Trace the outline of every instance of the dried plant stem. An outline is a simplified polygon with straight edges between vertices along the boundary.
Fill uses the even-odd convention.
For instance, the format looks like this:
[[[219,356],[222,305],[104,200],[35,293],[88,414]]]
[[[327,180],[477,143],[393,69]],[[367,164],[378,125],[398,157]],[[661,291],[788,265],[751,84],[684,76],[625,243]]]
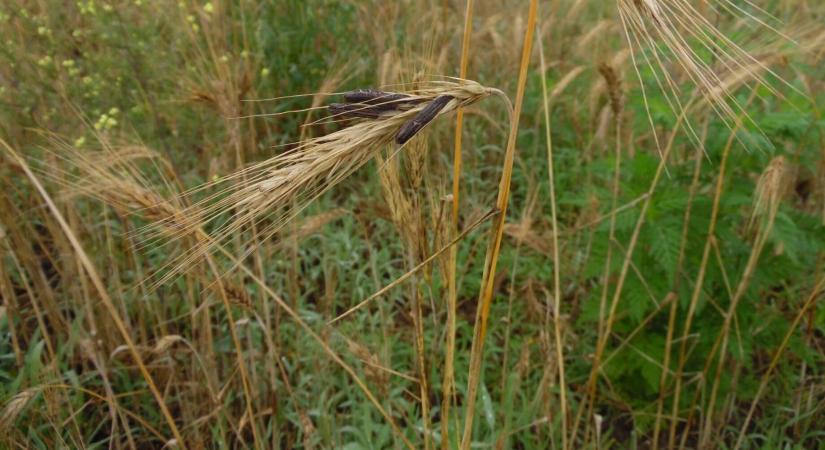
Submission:
[[[592,409],[597,391],[596,386],[599,374],[602,368],[601,361],[612,331],[612,327],[616,319],[616,314],[626,278],[632,262],[632,257],[638,243],[641,232],[647,213],[660,180],[665,171],[669,157],[674,145],[678,130],[682,127],[686,120],[685,113],[679,115],[666,147],[663,151],[655,173],[651,182],[624,256],[616,286],[612,297],[604,326],[600,331],[591,371],[587,387],[588,396],[585,407],[579,409],[573,429],[573,437],[575,438],[583,416],[588,418]]]
[[[457,288],[457,246],[451,246],[446,274],[448,291],[447,320],[447,333],[445,357],[442,382],[441,423],[441,450],[447,450],[450,446],[449,431],[450,409],[454,396],[455,371],[454,366],[456,340]],[[456,116],[452,193],[452,212],[450,226],[450,235],[454,237],[458,234],[458,225],[460,205],[460,186],[462,154],[463,121],[464,113],[463,108],[458,108]],[[466,79],[469,59],[469,49],[472,30],[473,0],[467,0],[466,6],[461,58],[459,75],[460,79]]]
[[[229,300],[220,277],[220,273],[217,266],[211,256],[207,255],[206,261],[215,278],[222,303],[230,325],[229,330],[237,356],[246,405],[245,409],[252,432],[255,450],[262,450],[263,441],[259,434],[254,411],[249,371],[243,356],[243,348],[237,333]],[[230,131],[229,138],[231,144],[235,150],[236,164],[241,168],[244,163],[244,148],[241,135],[241,121],[225,120],[226,127]],[[263,274],[259,249],[259,236],[257,224],[253,222],[250,226],[250,231],[252,248],[256,249],[253,253],[253,259],[259,274]],[[244,173],[241,183],[248,184],[249,182]],[[250,129],[254,129],[251,117],[249,121]]]
[[[767,200],[770,204],[770,209],[765,215],[764,223],[759,229],[740,282],[738,284],[735,292],[732,296],[728,310],[725,314],[722,328],[710,352],[706,357],[706,370],[710,368],[717,351],[719,352],[719,356],[709,401],[705,409],[706,413],[704,426],[700,438],[700,447],[707,447],[712,436],[714,411],[716,400],[727,353],[728,340],[731,325],[736,316],[736,309],[750,284],[760,257],[773,228],[779,205],[779,197]],[[781,179],[783,175],[784,165],[782,157],[775,159],[779,164],[772,162],[767,171],[777,168],[770,175],[775,175],[774,178]],[[776,193],[781,182],[772,187]],[[757,192],[758,196],[762,196],[763,192]],[[687,425],[690,427],[690,420]]]
[[[761,397],[772,375],[778,364],[780,359],[788,345],[793,334],[797,329],[804,315],[815,305],[816,301],[825,289],[825,277],[822,277],[797,314],[793,322],[786,333],[779,347],[776,351],[767,370],[760,381],[760,384],[754,397],[743,424],[740,429],[739,435],[733,450],[738,450],[741,446],[746,433]]]
[[[673,448],[675,444],[678,419],[679,402],[682,382],[681,377],[686,359],[688,335],[692,324],[692,320],[701,291],[708,263],[717,221],[720,201],[724,183],[724,178],[728,156],[734,140],[734,133],[732,133],[724,150],[718,178],[707,238],[694,289],[688,309],[680,344],[679,360],[675,377],[675,388],[673,396],[673,403],[668,447]]]
[[[473,421],[478,385],[481,376],[484,342],[486,336],[489,311],[493,296],[496,269],[506,218],[516,146],[518,127],[523,101],[534,35],[537,13],[538,0],[531,0],[521,58],[515,106],[510,106],[510,128],[498,193],[497,206],[501,214],[494,223],[486,257],[471,349],[465,420],[460,450],[469,450],[472,439]]]
[[[43,199],[51,213],[62,229],[91,281],[100,296],[102,302],[109,313],[118,331],[123,339],[158,405],[176,441],[178,447],[185,450],[186,446],[183,438],[167,406],[161,393],[148,370],[113,302],[109,296],[102,281],[88,256],[61,213],[38,179],[32,172],[23,158],[3,140],[0,141],[7,151],[17,162]]]
[[[558,369],[559,383],[559,395],[562,421],[562,450],[568,450],[568,408],[567,403],[563,345],[561,326],[561,314],[560,310],[561,298],[560,263],[558,233],[557,208],[555,186],[555,179],[551,125],[550,103],[548,97],[545,59],[541,35],[538,39],[542,79],[542,91],[544,106],[545,134],[547,145],[548,178],[550,193],[552,242],[553,252],[553,269],[554,295],[553,310],[554,332],[556,352],[556,365]]]
[[[591,381],[588,385],[587,395],[584,407],[580,409],[573,429],[574,433],[573,440],[578,430],[583,411],[586,411],[584,417],[589,417],[596,398],[596,375],[601,364],[601,356],[604,349],[600,342],[606,342],[611,331],[611,327],[607,324],[605,315],[610,284],[610,275],[612,271],[612,262],[613,248],[616,242],[615,235],[617,214],[611,214],[609,226],[607,250],[602,277],[602,290],[600,298],[598,335],[597,339],[598,345],[591,375]],[[614,168],[611,192],[611,210],[617,210],[621,181],[621,165],[622,161],[621,138],[621,120],[619,116],[614,114],[615,139]]]
[[[257,275],[221,245],[213,242],[213,248],[233,262],[233,266],[241,271],[253,281],[285,312],[314,340],[318,343],[327,355],[343,369],[344,369],[359,388],[387,421],[395,434],[399,437],[407,448],[411,450],[416,449],[398,426],[392,417],[380,403],[372,392],[360,378],[352,367],[347,364],[339,355],[332,350],[322,337],[317,334],[301,317],[297,312],[293,309]],[[196,230],[200,239],[212,239],[202,230]]]
[[[17,330],[17,316],[19,308],[16,296],[11,295],[12,289],[12,285],[8,275],[10,272],[6,268],[4,262],[4,258],[0,258],[0,296],[5,299],[6,313],[8,316],[8,324],[11,343],[15,356],[15,362],[18,367],[22,367],[24,363],[23,351],[21,348]],[[7,249],[3,249],[10,253]]]
[[[411,284],[412,307],[412,313],[415,330],[415,343],[418,371],[418,378],[424,437],[424,450],[430,450],[431,446],[432,434],[431,432],[432,426],[430,414],[429,385],[429,380],[427,368],[427,363],[424,327],[423,323],[424,319],[421,301],[420,281],[416,277]]]
[[[235,322],[232,312],[231,306],[221,279],[221,274],[211,255],[205,255],[205,259],[210,269],[213,273],[221,301],[228,319],[230,336],[234,345],[244,395],[245,405],[245,413],[248,417],[254,440],[257,446],[260,441],[258,435],[257,427],[252,404],[252,396],[248,370],[243,355],[243,348],[237,333]]]
[[[110,402],[109,398],[89,389],[84,388],[80,386],[61,384],[56,384],[40,385],[38,389],[45,391],[52,390],[77,391],[103,402]],[[118,403],[114,403],[114,407],[118,409],[118,413],[128,417],[133,420],[155,437],[162,441],[166,439],[162,434],[143,418],[139,415],[131,411]]]
[[[695,148],[693,177],[690,185],[687,205],[683,219],[683,227],[680,242],[680,249],[675,271],[675,279],[671,294],[675,296],[678,291],[681,279],[680,275],[684,262],[688,241],[689,228],[694,200],[698,190],[702,165],[704,156],[704,149],[701,145]],[[664,414],[664,403],[671,357],[675,324],[679,302],[672,301],[668,318],[668,326],[666,336],[662,374],[660,378],[656,417],[653,430],[652,448],[659,448],[659,440],[661,424]],[[705,120],[701,142],[705,142],[707,137],[709,121]]]
[[[742,120],[737,120],[735,126],[731,131],[723,151],[717,180],[708,232],[697,276],[686,316],[680,341],[679,360],[674,378],[675,382],[668,443],[668,448],[674,448],[675,444],[682,384],[682,376],[687,356],[687,343],[698,301],[701,295],[712,246],[715,239],[715,233],[724,185],[725,174],[729,155],[733,145],[736,141],[736,135],[742,124]],[[749,101],[753,100],[754,90]]]
[[[369,303],[410,278],[415,274],[429,265],[446,251],[454,247],[470,233],[483,223],[492,217],[498,214],[499,210],[491,210],[482,216],[472,224],[468,226],[457,236],[450,242],[403,275],[397,278],[365,299],[330,321],[326,325],[331,325],[341,320],[367,305]]]

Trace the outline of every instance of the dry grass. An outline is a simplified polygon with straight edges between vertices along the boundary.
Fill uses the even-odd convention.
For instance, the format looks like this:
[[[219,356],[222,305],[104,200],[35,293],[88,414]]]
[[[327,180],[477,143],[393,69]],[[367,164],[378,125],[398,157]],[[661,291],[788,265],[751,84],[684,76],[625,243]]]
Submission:
[[[14,82],[15,102],[35,98],[36,107],[0,129],[5,194],[0,201],[0,348],[8,349],[0,374],[15,381],[2,390],[4,444],[41,440],[42,446],[135,448],[338,448],[353,445],[414,448],[601,448],[636,445],[652,448],[753,448],[767,426],[786,417],[765,407],[779,403],[807,418],[777,427],[777,442],[809,444],[822,413],[820,368],[808,364],[822,347],[816,304],[823,291],[821,250],[794,248],[792,257],[817,264],[789,275],[769,267],[785,257],[789,220],[808,233],[808,214],[822,214],[824,164],[803,146],[820,138],[818,110],[801,125],[760,129],[760,118],[783,103],[816,96],[825,85],[797,64],[821,62],[822,27],[801,26],[793,33],[750,1],[618,0],[616,18],[588,0],[489,2],[354,2],[325,28],[306,25],[327,16],[298,2],[285,2],[297,29],[312,28],[314,36],[291,36],[292,58],[308,65],[295,69],[271,56],[289,46],[267,35],[265,5],[187,4],[155,16],[163,26],[153,31],[179,55],[159,80],[146,61],[133,59],[146,34],[128,42],[111,27],[95,46],[84,46],[89,23],[118,18],[125,30],[145,25],[140,1],[116,11],[82,2],[80,20],[60,18],[39,4],[0,20],[12,25],[2,37],[29,36],[26,64],[0,68],[0,82],[27,74],[40,82]],[[128,60],[134,84],[98,83],[87,64],[103,56]],[[106,106],[110,85],[141,99],[138,112]],[[673,267],[663,267],[655,236],[667,226],[666,245]],[[761,140],[783,143],[770,158],[752,144]],[[735,391],[742,379],[756,387],[750,404]],[[331,55],[319,70],[306,61],[310,50]],[[367,77],[379,90],[333,92],[357,86]],[[84,91],[103,106],[79,108]],[[505,100],[508,118],[495,102],[481,102],[492,95]],[[776,7],[785,14],[800,6],[784,1]],[[111,38],[129,50],[110,54]],[[736,183],[752,185],[750,202]],[[457,120],[452,135],[444,125],[448,116]],[[754,324],[751,312],[770,315]],[[777,272],[774,284],[759,278]]]

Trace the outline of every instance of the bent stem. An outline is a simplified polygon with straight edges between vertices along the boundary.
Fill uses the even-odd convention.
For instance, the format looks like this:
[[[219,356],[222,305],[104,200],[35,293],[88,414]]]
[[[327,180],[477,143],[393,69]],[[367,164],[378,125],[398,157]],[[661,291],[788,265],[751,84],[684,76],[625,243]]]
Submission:
[[[522,107],[530,57],[532,52],[532,45],[537,13],[538,0],[531,0],[528,19],[522,51],[515,106],[514,108],[505,94],[498,90],[493,93],[503,98],[507,104],[510,115],[510,127],[502,174],[498,190],[497,207],[500,213],[491,231],[491,237],[486,256],[471,349],[467,397],[466,415],[460,449],[467,450],[471,447],[473,421],[478,385],[481,374],[481,366],[483,355],[484,340],[486,336],[488,316],[493,294],[496,269],[506,218],[513,167],[519,120]]]
[[[12,148],[4,140],[0,141],[10,155],[17,162],[43,199],[55,219],[59,224],[77,255],[80,262],[98,293],[100,298],[126,345],[141,374],[146,382],[160,409],[162,414],[174,437],[177,447],[186,450],[185,442],[164,400],[163,396],[155,383],[134,342],[131,337],[125,324],[111,298],[108,294],[102,280],[90,259],[63,216],[43,186],[31,170],[25,160]]]

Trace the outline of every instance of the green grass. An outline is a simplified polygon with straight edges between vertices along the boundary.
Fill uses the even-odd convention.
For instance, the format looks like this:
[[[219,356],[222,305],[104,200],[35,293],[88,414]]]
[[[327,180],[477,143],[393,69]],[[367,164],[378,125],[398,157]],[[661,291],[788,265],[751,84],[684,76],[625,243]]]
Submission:
[[[99,276],[185,442],[186,448],[402,448],[404,443],[330,352],[352,367],[415,448],[441,446],[441,389],[447,328],[447,255],[332,327],[325,324],[396,279],[448,242],[454,120],[442,118],[428,130],[422,176],[415,178],[415,155],[399,153],[399,185],[382,187],[374,161],[321,197],[273,239],[261,240],[247,227],[225,246],[233,256],[255,247],[245,264],[262,282],[236,269],[227,255],[214,254],[216,270],[225,274],[219,286],[206,260],[194,262],[182,275],[153,289],[151,285],[192,242],[165,239],[143,242],[135,231],[157,219],[135,206],[101,202],[79,185],[91,175],[71,163],[70,147],[113,164],[126,146],[150,148],[158,157],[132,159],[111,172],[166,199],[275,154],[300,138],[306,113],[242,119],[236,117],[308,108],[311,96],[264,102],[240,101],[392,84],[459,73],[465,2],[415,1],[391,2],[317,0],[178,2],[165,1],[34,3],[13,0],[0,5],[0,139],[6,143],[0,161],[0,391],[2,448],[163,448],[174,435],[91,278]],[[688,117],[705,150],[700,150],[664,96],[689,101],[696,88],[674,62],[671,75],[685,88],[673,95],[656,87],[657,70],[619,57],[626,45],[614,2],[540,2],[538,31],[549,70],[542,74],[535,44],[525,90],[505,235],[499,260],[472,428],[472,448],[562,448],[564,432],[570,448],[650,448],[655,436],[660,447],[770,449],[823,447],[825,308],[821,307],[825,246],[825,123],[821,116],[825,71],[818,45],[825,8],[810,0],[759,2],[783,22],[799,43],[769,44],[782,38],[725,14],[713,18],[721,30],[764,60],[799,93],[768,77],[783,99],[763,87],[736,83],[733,95],[752,118],[734,131],[705,105],[690,111]],[[487,99],[466,111],[462,152],[460,226],[467,227],[494,206],[507,136],[507,114],[501,103]],[[467,77],[515,96],[528,2],[475,2]],[[464,427],[473,330],[491,221],[486,222],[457,245],[456,398],[448,416],[449,448],[456,448]],[[579,65],[585,69],[553,98],[550,111],[559,231],[559,261],[553,260],[542,81],[551,92]],[[613,60],[624,90],[618,189],[613,190],[617,140],[598,63]],[[780,156],[788,170],[777,211],[753,218],[760,175]],[[78,253],[11,151],[25,156],[92,262],[95,274],[82,266]],[[673,152],[651,196],[646,197],[661,161],[652,132],[664,146],[674,132]],[[413,297],[420,299],[426,366],[419,368]],[[388,188],[419,206],[394,222]],[[566,385],[559,385],[553,323],[561,324]],[[418,379],[423,369],[429,381],[430,421],[424,421]],[[263,287],[279,295],[320,338],[316,342]],[[621,278],[623,283],[609,337],[601,334],[607,312]],[[725,316],[739,286],[743,292],[724,335]],[[309,137],[329,133],[339,126],[328,124],[304,129]],[[564,389],[569,411],[566,429],[560,417],[560,390]],[[554,263],[559,263],[561,299],[554,299]],[[694,296],[697,302],[686,342],[681,340]],[[600,21],[608,21],[604,32],[581,42]],[[593,369],[600,338],[606,339],[599,368]],[[715,207],[718,211],[713,238],[707,236]],[[337,207],[343,215],[313,223]],[[412,239],[402,228],[420,220]],[[251,404],[244,395],[243,377],[249,378]],[[676,372],[681,373],[679,401],[675,398]],[[561,317],[552,317],[553,301],[560,302]],[[718,182],[729,141],[723,184]],[[715,57],[690,39],[709,61]],[[632,239],[644,207],[638,240]],[[189,204],[206,193],[185,197]]]

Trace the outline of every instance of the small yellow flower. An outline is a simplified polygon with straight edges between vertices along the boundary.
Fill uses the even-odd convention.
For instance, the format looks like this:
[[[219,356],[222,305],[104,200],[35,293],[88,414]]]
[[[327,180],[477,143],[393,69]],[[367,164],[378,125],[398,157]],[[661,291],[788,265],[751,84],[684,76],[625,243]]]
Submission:
[[[62,61],[62,65],[63,67],[70,68],[74,66],[75,65],[75,61],[70,59]]]
[[[95,122],[94,128],[99,131],[105,127],[109,118],[107,114],[102,114],[96,123]]]
[[[262,70],[261,68],[260,74],[262,77],[266,77],[270,74],[270,70],[267,68],[263,68]]]
[[[85,143],[85,136],[82,136],[80,137],[74,141],[74,146],[77,147],[82,147]]]
[[[37,33],[40,35],[44,36],[48,34],[49,30],[49,29],[43,26],[40,26],[39,28],[38,26]]]
[[[205,13],[210,14],[214,12],[214,7],[212,3],[210,1],[203,6],[203,9]]]
[[[109,115],[111,116],[115,116],[119,114],[120,110],[116,107],[112,107],[109,111]]]

